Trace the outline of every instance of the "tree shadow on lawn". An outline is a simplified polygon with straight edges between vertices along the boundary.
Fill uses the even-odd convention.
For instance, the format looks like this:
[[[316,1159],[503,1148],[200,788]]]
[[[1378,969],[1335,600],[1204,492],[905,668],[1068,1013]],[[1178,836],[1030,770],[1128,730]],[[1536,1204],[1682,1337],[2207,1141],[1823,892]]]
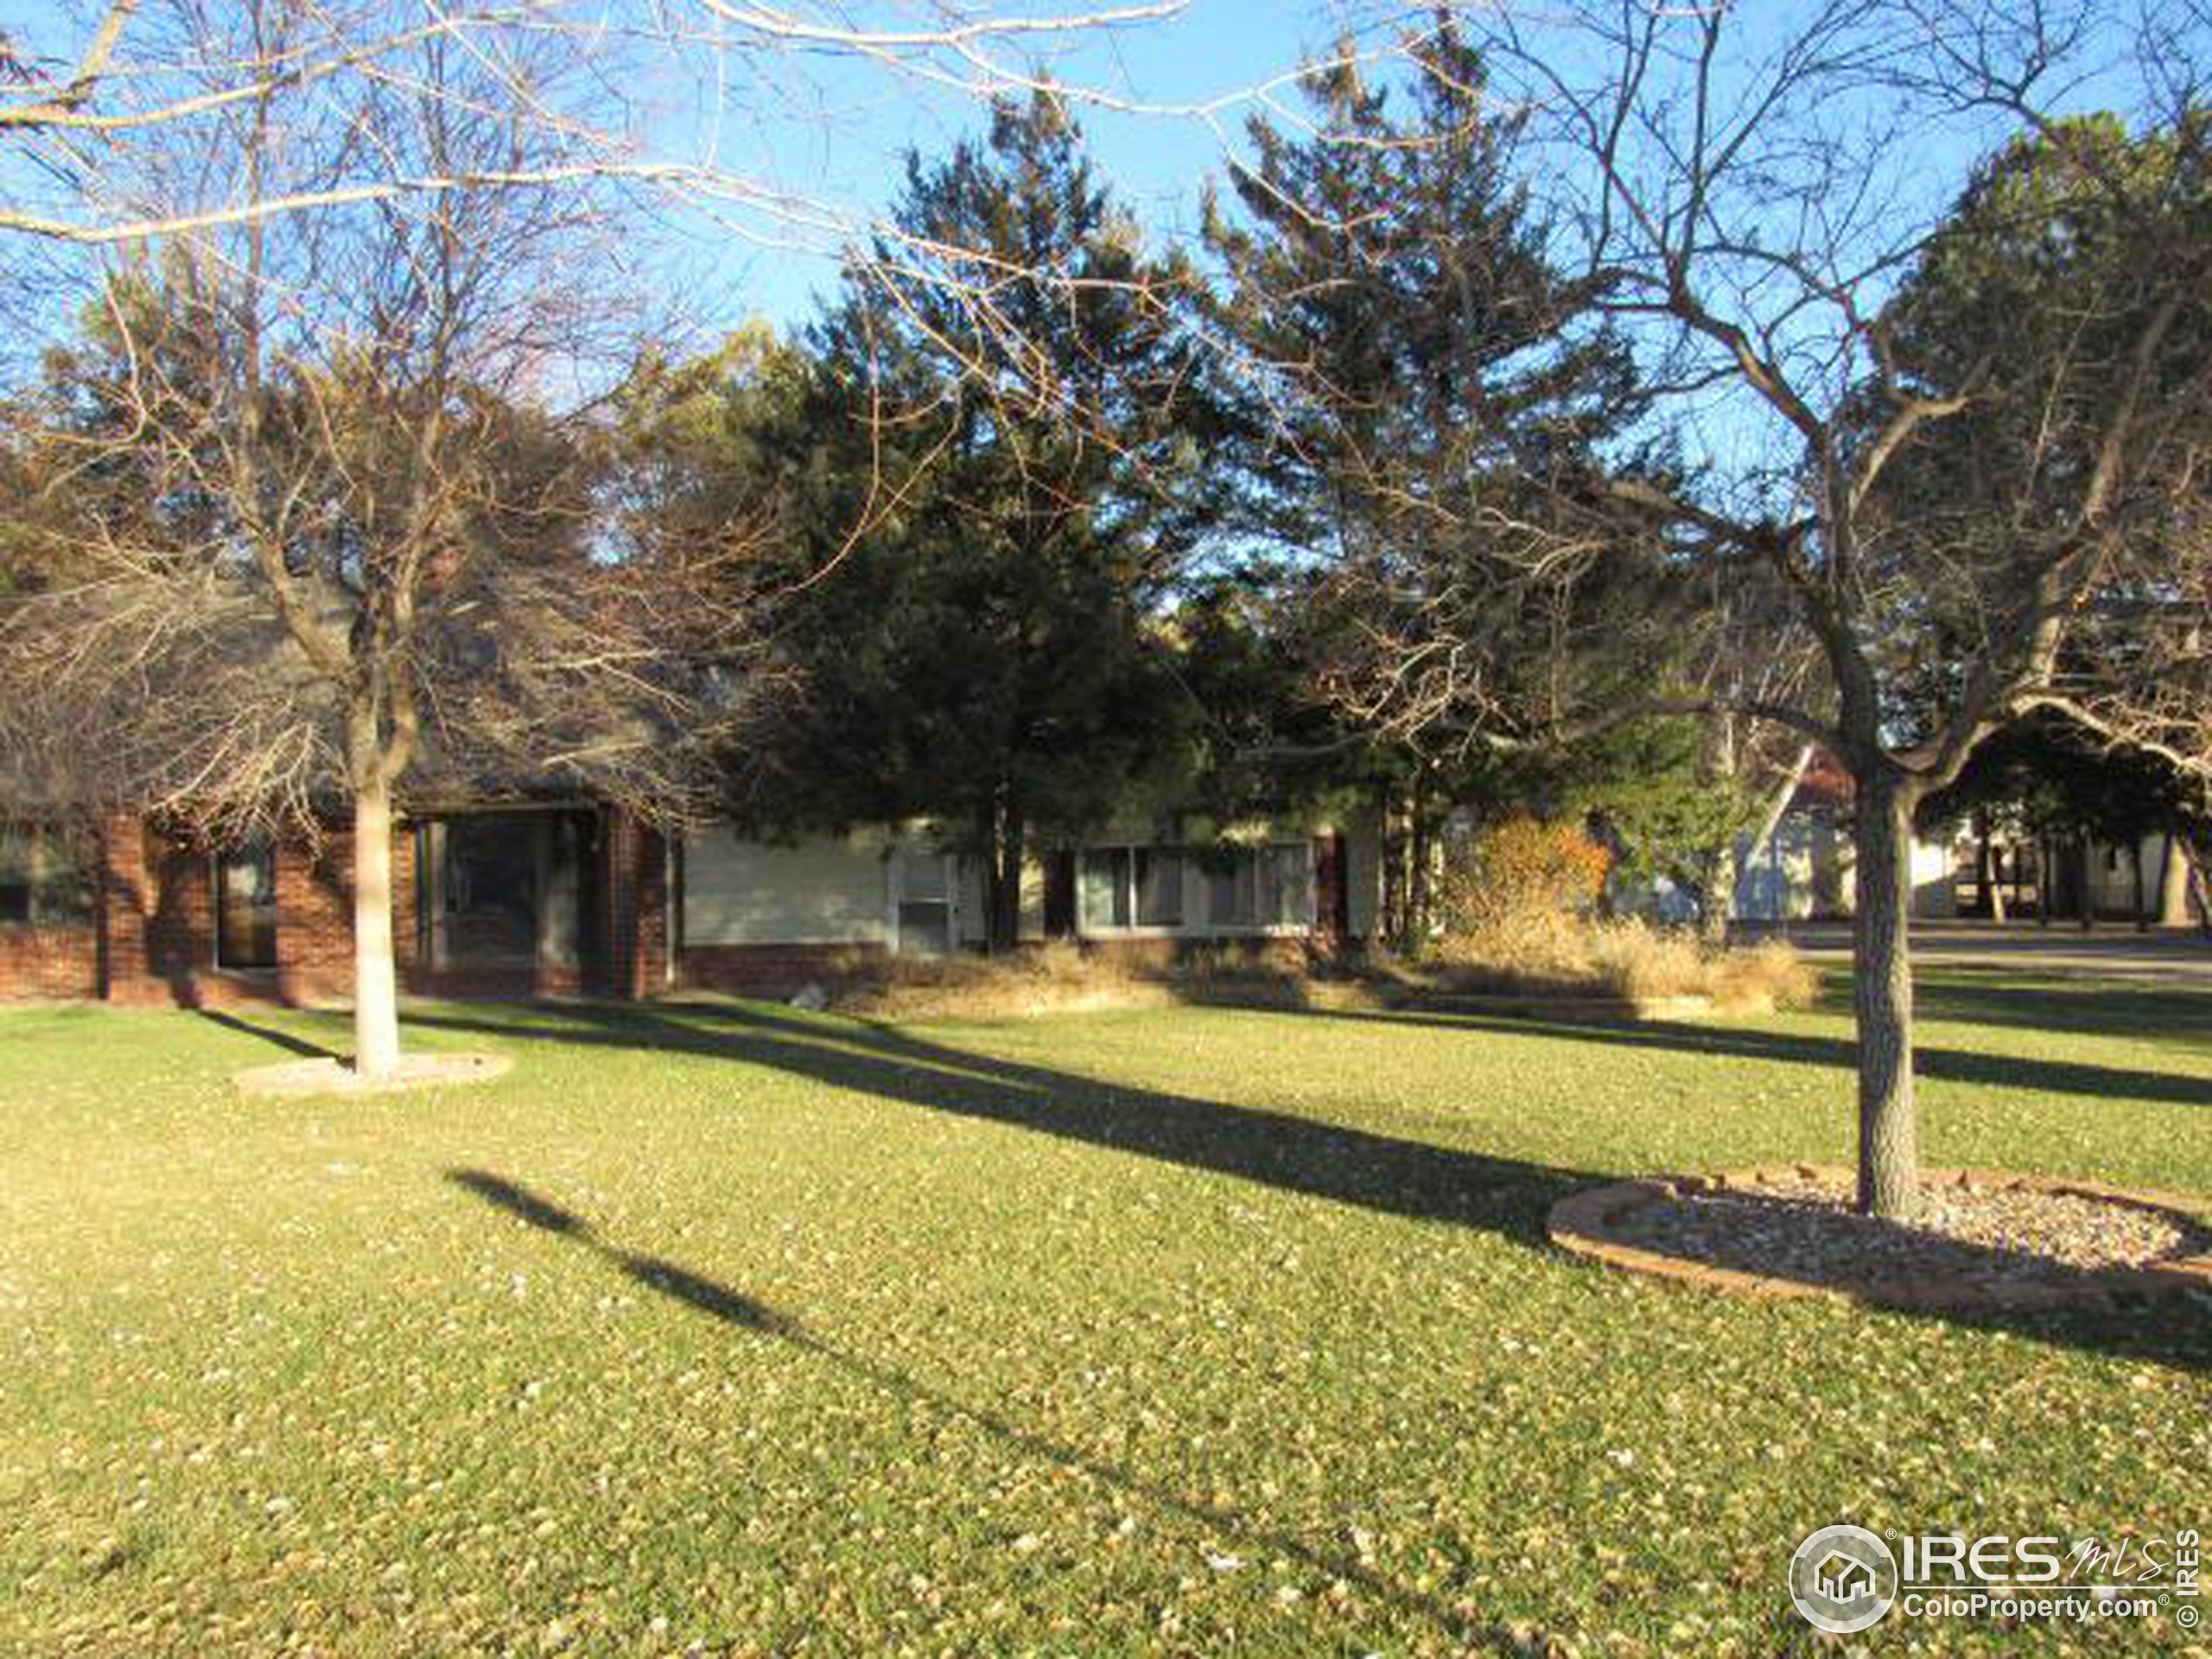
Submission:
[[[1016,1127],[1408,1218],[1451,1222],[1541,1243],[1550,1205],[1567,1192],[1606,1179],[1601,1174],[1500,1158],[1280,1112],[1138,1089],[942,1046],[884,1025],[810,1023],[755,1007],[683,1005],[683,1020],[632,1005],[575,1004],[547,1010],[559,1023],[501,1024],[489,1007],[461,1014],[410,1013],[408,1025],[589,1046],[674,1052],[751,1064],[859,1094]]]
[[[1551,1205],[1568,1192],[1617,1178],[1407,1140],[1284,1113],[1141,1090],[951,1047],[888,1026],[806,1021],[763,1007],[680,1005],[685,1020],[632,1004],[563,1005],[556,1024],[500,1024],[488,1008],[467,1015],[415,1014],[410,1022],[444,1028],[735,1060],[895,1103],[994,1122],[1390,1215],[1471,1226],[1550,1254],[1547,1222]],[[2189,1302],[2151,1302],[2113,1313],[1913,1312],[1955,1325],[2009,1332],[2050,1344],[2190,1369],[2212,1369],[2212,1315]],[[1499,1020],[1500,1030],[1600,1040],[1635,1034],[1626,1027],[1540,1027]],[[1961,1252],[1999,1270],[2011,1258],[1961,1244]],[[1758,1034],[1666,1027],[1706,1039]],[[2065,1283],[2075,1271],[2050,1267],[2045,1282]]]
[[[728,1286],[657,1256],[634,1252],[603,1238],[587,1219],[495,1172],[457,1166],[443,1172],[450,1183],[524,1223],[581,1247],[636,1283],[743,1332],[773,1340],[912,1405],[919,1405],[943,1419],[965,1423],[1022,1456],[1046,1461],[1199,1526],[1215,1536],[1299,1561],[1310,1570],[1355,1585],[1378,1600],[1430,1622],[1458,1641],[1497,1652],[1526,1651],[1503,1627],[1484,1623],[1416,1589],[1402,1585],[1346,1554],[1253,1525],[1235,1510],[1213,1500],[1187,1496],[1145,1479],[1125,1465],[1038,1435],[992,1410],[969,1404],[897,1369],[815,1335],[798,1320]]]
[[[1916,1005],[1920,1017],[1928,1021],[2116,1037],[2212,1056],[2212,992],[2186,984],[2034,980],[2024,983],[2020,976],[2002,970],[1947,967],[1922,974],[1916,982]],[[1839,1010],[1849,1011],[1847,988]]]
[[[1298,1015],[1428,1027],[1444,1031],[1484,1032],[1745,1059],[1821,1066],[1849,1074],[1856,1066],[1856,1044],[1847,1039],[1656,1020],[1630,1023],[1551,1020],[1482,1012],[1414,1008],[1388,1010],[1303,1008]],[[2212,1077],[2106,1066],[2088,1063],[1916,1046],[1915,1072],[1921,1078],[2023,1091],[2212,1107]],[[1929,1020],[1948,1018],[1940,1001],[1922,1013]],[[2042,1025],[2024,1017],[2020,1024]]]
[[[258,1023],[219,1009],[202,1006],[190,1010],[196,1018],[238,1033],[257,1039],[298,1056],[311,1058],[328,1058],[343,1060],[346,1057],[337,1050],[296,1035],[273,1026]]]

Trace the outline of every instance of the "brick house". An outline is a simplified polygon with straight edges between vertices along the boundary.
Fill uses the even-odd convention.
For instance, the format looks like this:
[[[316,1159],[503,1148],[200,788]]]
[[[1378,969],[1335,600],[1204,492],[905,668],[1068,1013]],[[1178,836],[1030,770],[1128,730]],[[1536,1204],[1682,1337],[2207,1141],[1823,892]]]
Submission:
[[[980,944],[984,914],[977,867],[939,844],[925,826],[880,827],[773,846],[710,825],[672,842],[613,806],[569,798],[419,808],[396,827],[393,849],[394,936],[401,989],[415,995],[499,997],[581,995],[634,998],[681,987],[779,994],[876,956],[938,955]],[[156,822],[118,815],[93,824],[0,817],[0,999],[67,998],[194,1007],[255,1000],[298,1004],[346,1000],[352,981],[351,830],[334,823],[321,836],[215,846]],[[1178,834],[1171,823],[1117,823],[1033,858],[1024,880],[1023,939],[1071,938],[1113,952],[1161,956],[1201,944],[1296,955],[1368,936],[1381,880],[1377,828],[1365,823],[1254,830],[1240,841]]]
[[[0,998],[58,997],[195,1007],[255,1001],[300,1003],[346,1000],[352,988],[351,830],[334,824],[313,842],[302,836],[216,846],[153,820],[118,814],[90,824],[56,817],[0,825]],[[662,837],[626,814],[603,806],[568,801],[419,812],[394,830],[394,944],[403,990],[425,995],[502,996],[584,993],[632,998],[663,987],[668,976],[666,861]]]

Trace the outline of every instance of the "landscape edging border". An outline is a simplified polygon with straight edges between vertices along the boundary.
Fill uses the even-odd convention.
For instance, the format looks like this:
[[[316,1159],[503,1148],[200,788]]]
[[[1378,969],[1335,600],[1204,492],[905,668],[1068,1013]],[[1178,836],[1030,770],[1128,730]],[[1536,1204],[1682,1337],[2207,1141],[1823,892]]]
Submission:
[[[2114,1311],[2124,1299],[2166,1298],[2194,1291],[2212,1295],[2212,1249],[2140,1268],[2114,1268],[2082,1274],[2078,1284],[2011,1284],[1974,1280],[1886,1278],[1856,1285],[1823,1284],[1711,1265],[1624,1242],[1612,1230],[1621,1217],[1649,1204],[1713,1187],[1771,1185],[1784,1173],[1804,1180],[1853,1175],[1837,1166],[1796,1163],[1747,1166],[1707,1176],[1656,1176],[1618,1181],[1567,1194],[1552,1205],[1546,1228],[1552,1243],[1568,1254],[1675,1284],[1761,1300],[1826,1298],[1882,1308],[1945,1313]],[[2017,1172],[1960,1168],[1924,1172],[1923,1185],[2012,1190],[2101,1199],[2181,1215],[2202,1224],[2212,1207],[2201,1199],[2073,1178],[2038,1176]]]

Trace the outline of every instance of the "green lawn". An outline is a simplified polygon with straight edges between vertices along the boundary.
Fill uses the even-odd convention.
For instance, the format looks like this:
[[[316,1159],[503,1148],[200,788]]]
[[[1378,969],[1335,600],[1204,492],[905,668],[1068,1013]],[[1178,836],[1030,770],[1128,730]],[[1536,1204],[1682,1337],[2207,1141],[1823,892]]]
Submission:
[[[105,1653],[320,1652],[1374,1652],[1768,1653],[1814,1649],[1782,1586],[1789,1550],[1815,1524],[2068,1535],[2212,1527],[2212,1313],[1994,1325],[1710,1299],[1566,1262],[1541,1242],[1545,1208],[1571,1185],[1613,1173],[1850,1154],[1847,1025],[1836,1011],[1713,1026],[1576,1031],[1472,1017],[1179,1009],[889,1030],[764,1007],[538,1010],[448,1006],[418,1010],[412,1041],[514,1052],[515,1073],[493,1086],[360,1102],[241,1105],[226,1074],[283,1056],[269,1034],[341,1043],[333,1019],[59,1010],[0,1013],[0,1651]],[[2212,996],[1955,977],[1928,988],[1923,1135],[1930,1159],[2061,1172],[2212,1194]],[[1866,1640],[1879,1651],[2056,1649],[2080,1631],[1993,1632],[1892,1618]]]

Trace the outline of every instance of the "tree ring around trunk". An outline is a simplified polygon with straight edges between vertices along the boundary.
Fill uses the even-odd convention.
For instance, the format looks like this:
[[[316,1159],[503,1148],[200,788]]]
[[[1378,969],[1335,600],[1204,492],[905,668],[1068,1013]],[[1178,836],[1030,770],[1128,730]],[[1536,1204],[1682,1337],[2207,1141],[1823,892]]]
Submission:
[[[484,1083],[506,1075],[512,1068],[512,1058],[507,1055],[478,1052],[405,1054],[393,1071],[376,1077],[363,1076],[339,1057],[325,1055],[251,1068],[232,1074],[232,1083],[246,1098],[283,1098],[391,1093]]]
[[[1952,1169],[1923,1173],[1923,1214],[1905,1224],[1859,1215],[1852,1208],[1854,1173],[1834,1165],[1766,1165],[1705,1176],[1652,1177],[1581,1190],[1555,1202],[1547,1223],[1550,1241],[1570,1255],[1700,1288],[1769,1300],[1823,1296],[1910,1311],[1961,1313],[2123,1310],[2147,1300],[2192,1294],[2212,1302],[2212,1201],[2076,1179],[1994,1171]]]

